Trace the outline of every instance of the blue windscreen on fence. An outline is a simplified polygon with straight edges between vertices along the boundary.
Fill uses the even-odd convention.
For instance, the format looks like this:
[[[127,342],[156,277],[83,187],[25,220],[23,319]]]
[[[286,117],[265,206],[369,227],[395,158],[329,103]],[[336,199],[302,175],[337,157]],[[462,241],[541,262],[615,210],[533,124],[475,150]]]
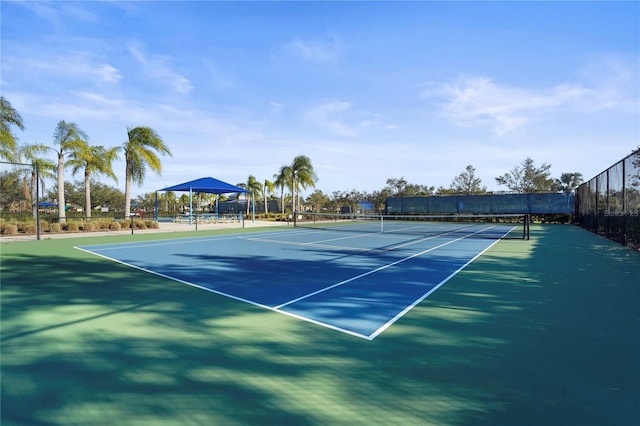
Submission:
[[[532,193],[530,194],[498,194],[417,197],[391,197],[386,199],[385,214],[424,214],[447,213],[492,214],[572,214],[574,210],[574,193]]]

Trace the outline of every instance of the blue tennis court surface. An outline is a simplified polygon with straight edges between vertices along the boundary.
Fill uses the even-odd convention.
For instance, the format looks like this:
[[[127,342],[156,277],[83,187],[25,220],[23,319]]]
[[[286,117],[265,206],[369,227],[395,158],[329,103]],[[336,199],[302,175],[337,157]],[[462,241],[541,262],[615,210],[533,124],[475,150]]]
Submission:
[[[465,227],[464,232],[448,231],[433,234],[373,233],[301,229],[244,234],[77,247],[82,250],[161,276],[366,339],[373,339],[510,231],[514,226],[495,224],[478,224]]]

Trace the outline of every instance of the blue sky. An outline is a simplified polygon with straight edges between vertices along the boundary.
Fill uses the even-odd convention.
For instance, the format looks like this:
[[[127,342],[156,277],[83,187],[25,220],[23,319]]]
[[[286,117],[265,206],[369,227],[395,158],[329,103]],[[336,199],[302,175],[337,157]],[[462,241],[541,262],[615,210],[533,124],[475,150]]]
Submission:
[[[161,177],[149,172],[143,186],[134,187],[134,196],[199,177],[210,176],[235,184],[246,180],[250,173],[263,182],[300,154],[309,156],[319,177],[316,188],[326,193],[355,190],[370,192],[384,188],[387,179],[403,177],[411,183],[446,187],[471,164],[489,190],[507,190],[494,181],[530,156],[539,165],[550,163],[553,178],[564,172],[581,172],[587,180],[631,152],[640,142],[640,3],[632,2],[152,2],[1,1],[1,91],[23,118],[26,131],[16,131],[20,143],[50,143],[58,120],[73,121],[88,134],[91,145],[117,146],[125,141],[127,127],[148,126],[156,130],[171,149],[174,157],[164,157]],[[99,180],[124,190],[124,163],[113,164],[120,183],[103,177]]]

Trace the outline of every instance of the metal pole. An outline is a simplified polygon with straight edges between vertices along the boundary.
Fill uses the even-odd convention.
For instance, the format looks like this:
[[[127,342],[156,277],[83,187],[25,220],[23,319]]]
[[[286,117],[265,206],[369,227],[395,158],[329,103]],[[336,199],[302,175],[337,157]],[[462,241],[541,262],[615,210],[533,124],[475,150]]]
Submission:
[[[193,199],[192,201],[193,193],[192,188],[189,188],[189,200],[190,204],[189,219],[189,225],[192,225],[193,223]]]
[[[35,169],[36,181],[36,195],[35,199],[36,205],[36,226],[37,240],[41,240],[41,226],[40,222],[39,203],[39,190],[40,192],[39,183],[39,167],[37,163],[34,164]]]
[[[154,220],[157,221],[158,221],[159,202],[158,201],[158,191],[155,191],[155,203],[154,216]]]

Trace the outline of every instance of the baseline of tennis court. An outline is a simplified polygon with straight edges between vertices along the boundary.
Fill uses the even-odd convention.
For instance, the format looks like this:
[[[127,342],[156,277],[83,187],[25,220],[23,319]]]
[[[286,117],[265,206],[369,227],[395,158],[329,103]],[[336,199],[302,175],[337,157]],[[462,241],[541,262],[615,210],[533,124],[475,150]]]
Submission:
[[[313,230],[303,229],[235,235],[75,247],[81,250],[154,274],[362,338],[372,340],[397,320],[513,229],[513,226],[477,224],[471,227],[432,234],[355,233],[335,230]]]

